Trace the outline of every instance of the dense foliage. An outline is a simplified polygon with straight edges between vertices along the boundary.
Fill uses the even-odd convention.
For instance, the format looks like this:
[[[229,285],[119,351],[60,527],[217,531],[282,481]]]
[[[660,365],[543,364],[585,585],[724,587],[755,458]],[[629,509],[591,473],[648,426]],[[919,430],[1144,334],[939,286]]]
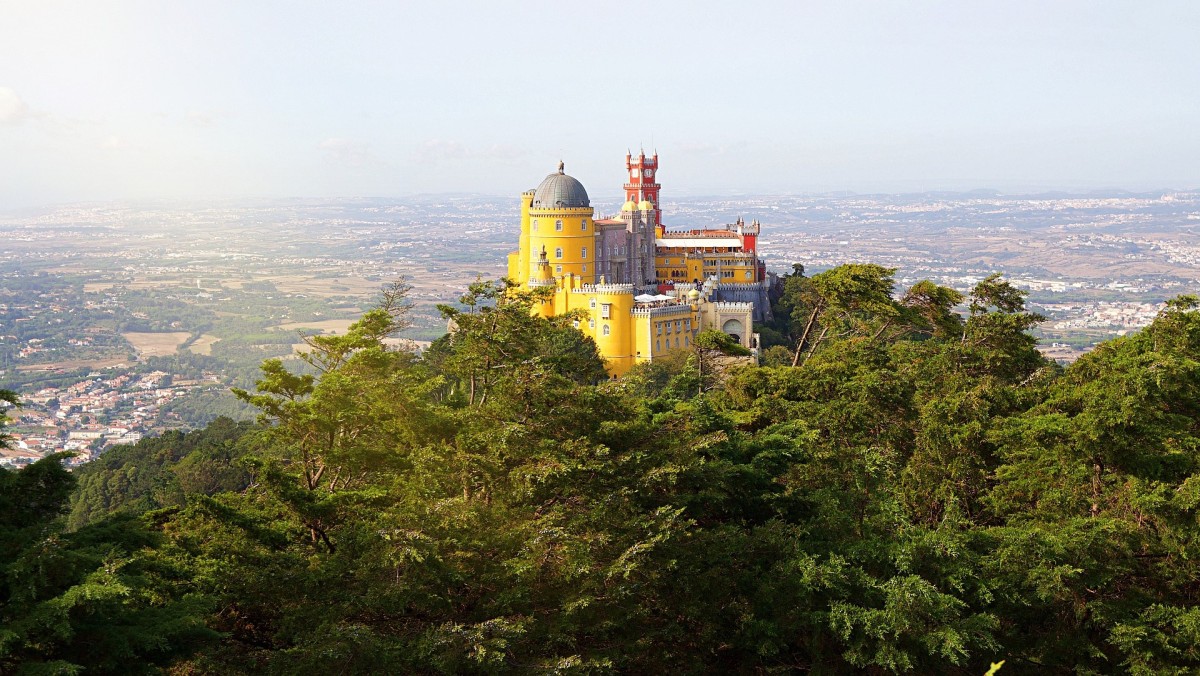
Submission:
[[[1147,330],[1105,344],[1066,369],[1042,359],[1026,331],[1041,319],[1025,311],[1022,294],[996,276],[982,281],[968,297],[924,281],[897,295],[889,268],[850,264],[807,278],[799,268],[782,281],[767,366],[733,366],[714,335],[686,357],[639,366],[622,382],[603,382],[595,345],[570,328],[570,318],[542,319],[529,313],[537,297],[501,285],[477,284],[459,309],[444,308],[458,329],[419,358],[382,342],[404,321],[405,305],[393,297],[341,336],[312,337],[304,375],[268,359],[256,391],[238,393],[263,411],[264,426],[253,430],[223,422],[204,433],[148,442],[80,475],[69,532],[61,515],[74,481],[50,459],[1,480],[0,672],[86,669],[99,674],[170,665],[174,673],[792,672],[982,674],[1003,658],[1003,673],[1191,673],[1200,668],[1200,585],[1193,562],[1200,553],[1200,313],[1193,298],[1176,299]]]
[[[248,452],[252,441],[246,434],[255,426],[249,422],[236,423],[226,418],[218,418],[204,429],[188,432],[170,431],[158,437],[148,438],[134,445],[116,447],[80,469],[77,474],[77,485],[70,498],[67,519],[68,528],[76,529],[115,512],[138,514],[160,508],[185,505],[189,496],[241,491],[249,484],[250,474],[236,461]]]

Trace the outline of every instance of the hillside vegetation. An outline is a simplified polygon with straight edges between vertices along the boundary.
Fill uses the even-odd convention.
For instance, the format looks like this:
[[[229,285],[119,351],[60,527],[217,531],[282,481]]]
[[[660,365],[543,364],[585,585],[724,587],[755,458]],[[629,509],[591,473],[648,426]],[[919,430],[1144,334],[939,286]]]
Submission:
[[[969,297],[925,281],[895,296],[891,269],[848,264],[808,278],[799,267],[781,282],[763,366],[736,366],[711,339],[686,357],[639,366],[621,382],[607,382],[594,344],[563,318],[531,317],[532,295],[496,284],[476,284],[458,309],[442,308],[458,329],[420,356],[388,348],[382,340],[405,325],[405,299],[392,294],[342,335],[310,337],[309,376],[268,359],[255,392],[238,392],[263,412],[258,427],[220,421],[206,431],[151,440],[113,452],[74,478],[52,458],[0,478],[0,673],[432,673],[983,673],[1003,659],[1002,673],[1193,673],[1200,668],[1200,461],[1200,315],[1195,298],[1178,298],[1144,331],[1103,344],[1066,369],[1042,359],[1027,331],[1041,319],[1025,310],[1021,293],[996,276],[983,280]]]

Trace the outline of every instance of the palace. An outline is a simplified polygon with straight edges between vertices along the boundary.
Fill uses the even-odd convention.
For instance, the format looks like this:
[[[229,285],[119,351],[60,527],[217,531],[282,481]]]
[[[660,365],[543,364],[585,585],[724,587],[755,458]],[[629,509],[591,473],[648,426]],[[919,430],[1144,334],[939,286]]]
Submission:
[[[519,249],[508,256],[508,277],[527,288],[552,287],[554,294],[536,310],[545,317],[580,311],[577,327],[595,340],[613,378],[623,376],[634,364],[653,360],[678,349],[689,349],[698,331],[712,328],[724,331],[757,355],[757,339],[751,323],[770,310],[766,302],[767,274],[756,250],[760,224],[741,221],[725,227],[667,231],[659,207],[658,156],[626,155],[625,202],[617,216],[596,219],[585,188],[578,180],[564,173],[563,163],[535,189],[521,194]]]

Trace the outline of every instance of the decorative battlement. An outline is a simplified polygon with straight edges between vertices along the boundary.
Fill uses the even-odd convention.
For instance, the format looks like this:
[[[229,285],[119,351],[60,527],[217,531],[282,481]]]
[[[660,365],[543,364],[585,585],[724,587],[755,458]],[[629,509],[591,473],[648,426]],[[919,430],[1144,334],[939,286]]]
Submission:
[[[737,290],[755,291],[768,285],[767,281],[765,280],[762,282],[748,282],[719,282],[717,283],[722,290],[729,291],[739,291]]]
[[[531,206],[530,213],[542,218],[553,218],[558,216],[565,217],[577,217],[583,215],[591,215],[593,211],[593,207],[560,207],[562,206],[547,207]]]
[[[631,315],[636,316],[690,315],[692,311],[692,307],[688,304],[680,303],[653,307],[647,306],[636,306],[631,311]]]
[[[693,229],[684,231],[677,230],[675,231],[668,231],[663,234],[663,239],[680,238],[724,238],[736,236],[737,232],[727,229]]]
[[[571,293],[598,294],[628,294],[632,295],[634,292],[634,284],[585,284],[577,288],[571,289]]]
[[[727,311],[740,312],[753,311],[754,304],[749,302],[718,301],[718,302],[713,303],[713,307],[719,312]]]

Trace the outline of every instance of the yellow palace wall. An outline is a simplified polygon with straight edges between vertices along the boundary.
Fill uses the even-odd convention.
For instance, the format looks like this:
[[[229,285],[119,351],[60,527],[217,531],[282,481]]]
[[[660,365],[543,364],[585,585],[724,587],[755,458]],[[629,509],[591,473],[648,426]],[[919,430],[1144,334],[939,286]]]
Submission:
[[[535,263],[544,246],[554,276],[573,274],[590,283],[595,280],[595,233],[592,207],[583,208],[528,209],[529,228],[527,262],[522,270],[525,275],[531,274],[531,263]]]

